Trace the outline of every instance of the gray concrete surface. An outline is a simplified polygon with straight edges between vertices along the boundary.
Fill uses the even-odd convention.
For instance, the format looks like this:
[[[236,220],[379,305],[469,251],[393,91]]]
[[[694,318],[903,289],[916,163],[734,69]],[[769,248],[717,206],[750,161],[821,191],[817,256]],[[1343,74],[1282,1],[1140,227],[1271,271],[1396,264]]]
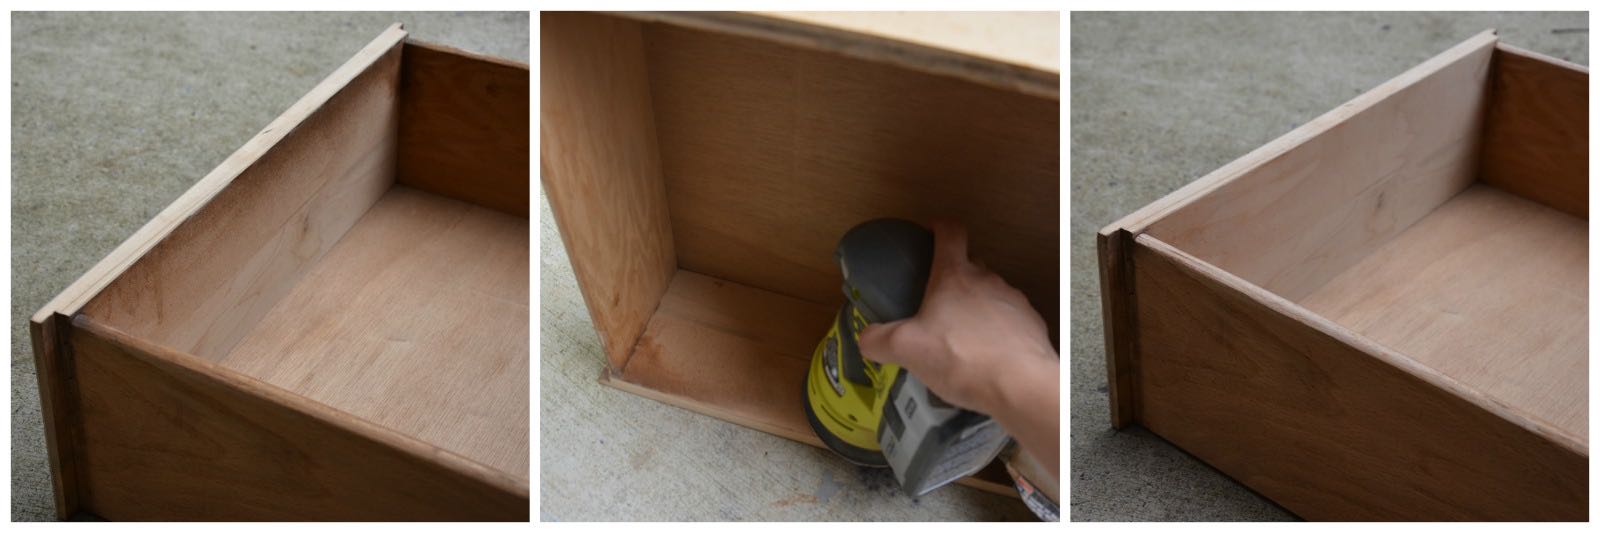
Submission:
[[[1484,29],[1497,27],[1504,42],[1587,65],[1587,14],[1386,13],[1374,14],[1073,14],[1071,21],[1071,317],[1071,519],[1076,521],[1199,520],[1285,520],[1294,516],[1141,428],[1116,433],[1109,426],[1094,234],[1099,228],[1238,157]]]
[[[529,16],[525,13],[368,13],[195,14],[14,13],[12,17],[12,263],[12,519],[20,521],[55,519],[33,364],[26,325],[29,316],[389,25],[403,21],[414,38],[528,62]]]

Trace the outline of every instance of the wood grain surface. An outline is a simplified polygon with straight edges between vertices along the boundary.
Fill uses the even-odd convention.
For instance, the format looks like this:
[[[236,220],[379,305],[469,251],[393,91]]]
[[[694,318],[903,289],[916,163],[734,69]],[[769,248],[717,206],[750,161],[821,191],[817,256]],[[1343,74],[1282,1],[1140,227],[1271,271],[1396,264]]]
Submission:
[[[1544,421],[1588,447],[1587,221],[1483,184],[1467,189],[1387,244],[1299,302],[1302,306],[1447,376],[1528,417]]]
[[[541,13],[541,179],[610,367],[621,369],[666,288],[677,264],[646,71],[640,23],[593,14]]]
[[[237,175],[141,256],[84,307],[83,312],[138,337],[175,349],[215,360],[226,354],[345,232],[393,181],[397,94],[400,52],[395,40],[379,51],[370,46],[363,54],[376,53],[381,55],[315,110],[285,123],[282,117],[261,135],[281,127],[293,129],[272,145],[247,144],[243,150],[261,151],[231,158],[217,172]],[[356,56],[351,65],[362,65],[363,55]]]
[[[1136,237],[1134,281],[1139,296],[1140,422],[1149,429],[1304,518],[1315,520],[1587,520],[1587,447],[1564,439],[1547,424],[1518,415],[1445,375],[1368,340],[1147,234]]]
[[[403,47],[400,71],[400,117],[395,181],[399,183],[482,205],[526,218],[529,210],[530,186],[529,136],[530,86],[528,65],[473,54],[448,47],[409,40]]]
[[[1529,198],[1587,220],[1589,175],[1588,154],[1588,69],[1583,67],[1500,43],[1495,50],[1491,98],[1482,143],[1480,180]]]
[[[1302,297],[1406,229],[1475,180],[1478,142],[1487,94],[1489,67],[1496,39],[1487,31],[1315,120],[1321,126],[1285,136],[1304,139],[1285,150],[1247,155],[1245,168],[1224,178],[1225,182],[1169,212],[1149,227],[1148,233],[1259,286],[1292,300]]]
[[[633,12],[614,15],[645,21],[658,22],[720,35],[735,36],[780,44],[790,48],[818,51],[984,85],[1000,89],[1054,100],[1059,98],[1059,12],[775,12],[753,13],[707,12]]]
[[[397,46],[407,34],[397,22],[316,85],[308,93],[39,310],[31,318],[30,327],[58,517],[65,519],[80,509],[81,492],[77,378],[71,352],[64,345],[70,318],[83,310],[94,297],[106,296],[100,310],[134,328],[160,335],[160,341],[181,345],[186,338],[196,350],[219,355],[316,258],[376,196],[381,157],[371,157],[372,138],[350,138],[357,151],[336,159],[317,137],[335,130],[380,137],[392,128],[392,114],[382,107],[391,103],[398,62]],[[290,188],[289,198],[302,198],[322,185],[305,183],[341,170],[350,170],[322,201],[290,206],[293,223],[271,224],[286,206],[264,199],[276,178],[290,175],[275,186]],[[243,222],[254,223],[239,242],[218,239],[216,219],[243,215]],[[189,242],[215,242],[217,247],[192,249],[188,252],[159,250],[159,245],[173,239]],[[257,257],[250,244],[292,247],[277,259]],[[196,253],[217,254],[217,265],[210,270],[193,264],[202,260]],[[210,330],[202,343],[191,328]],[[355,165],[348,169],[333,169],[332,161]],[[308,160],[297,163],[291,155],[306,152]],[[225,289],[207,294],[206,289],[225,285]],[[192,265],[198,277],[184,277]],[[154,293],[164,297],[135,302]],[[195,313],[202,305],[210,314]],[[352,164],[346,157],[363,158]],[[236,182],[244,185],[229,193]]]
[[[601,379],[606,385],[815,446],[823,446],[804,417],[802,393],[814,348],[834,318],[837,306],[813,303],[679,269],[626,366],[620,372],[608,371]],[[997,463],[960,483],[1004,495],[1016,495],[1008,474]]]
[[[204,359],[167,350],[80,315],[69,335],[82,393],[81,464],[85,506],[97,515],[114,520],[527,520],[529,506],[527,482],[483,467],[469,460],[233,372]]]
[[[527,483],[529,472],[529,256],[527,219],[400,185],[388,191],[219,364],[475,461]]]
[[[970,231],[972,253],[1026,294],[1055,332],[1059,332],[1059,102],[887,65],[773,43],[662,25],[645,27],[645,47],[677,264],[683,269],[817,303],[831,302],[841,282],[832,256],[838,238],[853,225],[872,218],[891,216],[923,221],[944,215],[964,222]]]

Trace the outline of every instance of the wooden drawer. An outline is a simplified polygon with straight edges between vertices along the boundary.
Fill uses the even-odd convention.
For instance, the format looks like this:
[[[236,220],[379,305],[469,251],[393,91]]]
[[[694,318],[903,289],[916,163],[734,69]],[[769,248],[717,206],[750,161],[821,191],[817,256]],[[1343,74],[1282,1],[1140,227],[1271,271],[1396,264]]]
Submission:
[[[79,509],[122,520],[365,519],[527,520],[529,505],[528,316],[529,80],[527,66],[409,40],[398,23],[379,36],[34,316],[31,326],[58,513],[64,518]]]
[[[1587,519],[1587,304],[1587,69],[1501,44],[1492,31],[1479,35],[1106,228],[1098,236],[1113,426],[1140,424],[1306,519],[1581,520]]]
[[[601,383],[800,442],[822,446],[805,420],[801,391],[812,352],[842,300],[833,250],[839,236],[859,222],[885,215],[922,220],[934,215],[955,215],[970,227],[973,251],[1025,293],[1058,333],[1059,107],[1055,72],[780,18],[743,14],[619,14],[541,13],[541,174],[546,193],[606,357]],[[1003,494],[1016,495],[1003,468],[993,467],[963,482]]]

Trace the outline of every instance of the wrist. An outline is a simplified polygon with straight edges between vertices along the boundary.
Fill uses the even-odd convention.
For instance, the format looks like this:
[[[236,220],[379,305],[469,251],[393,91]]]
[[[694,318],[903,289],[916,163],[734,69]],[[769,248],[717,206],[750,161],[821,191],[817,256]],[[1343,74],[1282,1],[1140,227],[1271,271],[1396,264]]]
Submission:
[[[1012,423],[1019,413],[1029,411],[1040,402],[1049,400],[1040,397],[1039,392],[1049,388],[1059,388],[1059,360],[1051,350],[1040,348],[1039,353],[1019,354],[1012,359],[1011,367],[993,374],[994,378],[989,388],[990,392],[984,406],[985,413],[1005,425]],[[1059,399],[1059,390],[1055,396]]]

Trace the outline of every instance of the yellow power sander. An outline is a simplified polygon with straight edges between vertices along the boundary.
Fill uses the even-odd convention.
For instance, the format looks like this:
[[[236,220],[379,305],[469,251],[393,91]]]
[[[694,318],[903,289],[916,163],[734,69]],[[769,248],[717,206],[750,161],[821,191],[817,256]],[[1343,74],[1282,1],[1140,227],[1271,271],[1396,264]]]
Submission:
[[[862,356],[858,343],[861,330],[868,324],[893,321],[913,316],[919,309],[932,264],[933,233],[913,222],[896,219],[876,219],[855,226],[840,239],[834,254],[843,276],[844,302],[825,337],[817,344],[805,387],[805,409],[808,421],[822,442],[850,462],[865,466],[890,467],[904,492],[915,497],[976,472],[992,461],[1011,440],[991,417],[946,403],[915,377],[894,364],[881,365]]]

